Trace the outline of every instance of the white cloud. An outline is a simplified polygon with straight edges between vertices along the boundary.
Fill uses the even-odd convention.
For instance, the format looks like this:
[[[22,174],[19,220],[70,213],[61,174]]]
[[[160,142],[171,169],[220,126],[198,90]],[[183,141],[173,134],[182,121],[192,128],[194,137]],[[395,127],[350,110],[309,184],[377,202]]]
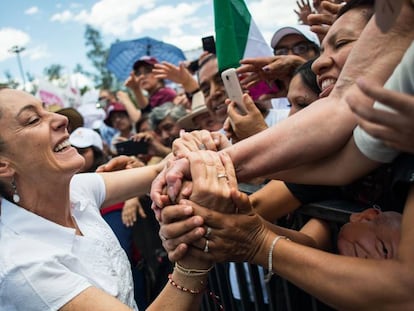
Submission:
[[[32,7],[31,7],[24,12],[24,14],[29,15],[34,15],[39,12],[39,11],[38,7],[34,6]]]
[[[276,1],[272,0],[261,0],[259,1],[251,1],[247,4],[249,9],[252,16],[262,33],[267,42],[270,42],[271,37],[278,26],[287,25],[297,24],[297,19],[296,15],[293,10],[297,8],[296,2],[292,0],[280,0]]]
[[[15,57],[14,54],[9,52],[10,48],[14,46],[26,46],[30,41],[30,36],[26,33],[20,30],[11,28],[2,28],[0,31],[0,61],[3,61],[12,57]]]
[[[53,15],[50,20],[53,21],[55,21],[63,23],[70,21],[72,21],[74,18],[74,16],[71,11],[67,10],[64,11]]]
[[[47,47],[47,46],[42,45],[44,46],[39,46],[28,49],[27,50],[27,55],[31,60],[35,60],[44,59],[51,57],[51,55],[48,50]]]
[[[60,13],[55,14],[50,20],[65,23],[70,21],[79,22],[83,24],[89,24],[99,29],[104,34],[119,36],[125,35],[130,29],[130,23],[129,21],[130,17],[136,15],[140,9],[148,10],[154,8],[156,0],[145,0],[147,1],[137,0],[122,1],[116,0],[102,0],[95,3],[92,7],[90,11],[83,10],[78,13],[74,13],[73,11],[66,10]]]
[[[184,3],[180,3],[175,6],[169,5],[160,6],[141,15],[132,22],[132,27],[133,31],[136,36],[149,35],[165,42],[173,44],[185,51],[200,48],[201,46],[201,37],[214,34],[214,23],[212,2],[204,1],[200,2]]]

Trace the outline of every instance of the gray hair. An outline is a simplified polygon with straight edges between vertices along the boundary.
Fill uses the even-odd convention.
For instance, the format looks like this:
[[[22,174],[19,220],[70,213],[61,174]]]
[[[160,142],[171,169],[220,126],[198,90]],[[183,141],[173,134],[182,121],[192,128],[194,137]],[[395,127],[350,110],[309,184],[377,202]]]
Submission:
[[[177,105],[172,102],[167,102],[159,106],[155,107],[150,113],[148,117],[149,117],[149,123],[152,129],[155,130],[162,121],[167,117],[171,117],[175,122],[179,119],[187,114],[187,112],[185,108],[181,105]]]

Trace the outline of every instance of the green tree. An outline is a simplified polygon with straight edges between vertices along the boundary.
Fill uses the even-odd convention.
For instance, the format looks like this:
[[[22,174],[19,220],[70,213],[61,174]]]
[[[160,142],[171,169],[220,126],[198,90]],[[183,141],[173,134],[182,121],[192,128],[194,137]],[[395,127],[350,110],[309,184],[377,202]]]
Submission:
[[[4,72],[7,82],[3,85],[5,85],[10,88],[16,89],[19,85],[19,83],[13,77],[10,71],[8,70]]]
[[[62,79],[61,78],[62,76],[62,71],[64,68],[62,65],[58,64],[53,64],[48,67],[44,68],[43,74],[47,77],[49,81]]]
[[[90,48],[86,55],[96,69],[98,73],[93,75],[92,78],[97,88],[105,88],[112,89],[116,82],[113,76],[106,67],[106,63],[108,55],[109,49],[104,46],[100,32],[87,24],[84,37],[86,41],[86,46]]]

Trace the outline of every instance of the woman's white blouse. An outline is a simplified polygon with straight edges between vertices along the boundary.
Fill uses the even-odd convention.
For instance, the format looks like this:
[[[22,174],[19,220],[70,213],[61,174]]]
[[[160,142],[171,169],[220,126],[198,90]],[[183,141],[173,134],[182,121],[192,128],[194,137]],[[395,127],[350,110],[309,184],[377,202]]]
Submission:
[[[56,310],[60,308],[88,287],[95,286],[115,297],[132,308],[137,310],[133,294],[133,285],[130,264],[114,233],[100,215],[99,208],[105,198],[105,187],[102,177],[94,173],[77,174],[72,179],[70,187],[70,193],[73,215],[83,236],[77,236],[74,229],[67,228],[50,221],[26,210],[6,200],[2,200],[0,223],[0,310]]]

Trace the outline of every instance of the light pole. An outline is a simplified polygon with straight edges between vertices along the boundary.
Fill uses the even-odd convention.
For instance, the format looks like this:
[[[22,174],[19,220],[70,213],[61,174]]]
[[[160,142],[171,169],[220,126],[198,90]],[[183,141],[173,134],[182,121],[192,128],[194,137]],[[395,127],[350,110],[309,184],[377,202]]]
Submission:
[[[23,84],[23,89],[25,89],[25,83],[26,85],[25,78],[21,61],[20,57],[20,53],[25,50],[25,47],[14,45],[16,46],[11,47],[9,50],[10,53],[15,53],[17,57],[19,67],[21,76],[22,76]]]

